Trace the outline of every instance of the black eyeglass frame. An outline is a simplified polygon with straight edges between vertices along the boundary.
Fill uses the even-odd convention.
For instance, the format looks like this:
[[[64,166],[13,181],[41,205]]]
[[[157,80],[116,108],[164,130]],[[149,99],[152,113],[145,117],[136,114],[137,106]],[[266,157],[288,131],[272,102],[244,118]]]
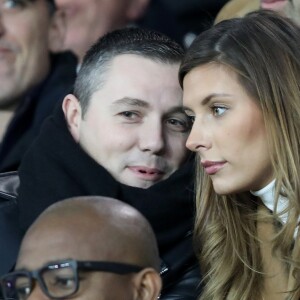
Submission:
[[[24,276],[30,279],[30,293],[27,295],[29,296],[33,289],[33,278],[37,281],[43,292],[47,296],[52,299],[57,299],[57,300],[74,295],[78,291],[79,287],[79,281],[78,270],[88,271],[107,272],[122,275],[133,273],[138,273],[146,267],[137,266],[132,264],[116,262],[96,261],[80,261],[69,259],[55,262],[50,262],[40,268],[36,270],[30,271],[26,270],[22,270],[11,272],[5,275],[0,278],[0,283],[2,287],[3,296],[5,300],[11,300],[11,298],[6,295],[6,289],[5,285],[6,279],[19,276]],[[72,293],[59,297],[52,296],[49,291],[45,283],[42,275],[45,271],[49,271],[62,268],[66,268],[70,266],[73,270],[75,275],[75,283],[76,285],[74,290]]]

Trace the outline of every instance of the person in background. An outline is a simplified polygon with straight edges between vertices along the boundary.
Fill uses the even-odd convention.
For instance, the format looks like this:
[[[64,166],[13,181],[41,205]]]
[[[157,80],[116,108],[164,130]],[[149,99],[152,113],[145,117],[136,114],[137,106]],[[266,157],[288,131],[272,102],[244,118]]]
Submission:
[[[243,18],[233,19],[221,22],[199,36],[187,51],[180,68],[179,75],[184,92],[183,101],[185,111],[194,123],[186,144],[189,149],[197,153],[198,163],[197,202],[196,222],[194,236],[196,249],[204,279],[204,290],[200,299],[210,300],[239,299],[250,300],[254,299],[293,300],[300,300],[300,177],[299,173],[300,163],[300,29],[294,22],[273,12],[261,10],[247,15]]]
[[[271,1],[265,0],[260,0],[260,8],[262,9],[266,9],[275,11],[286,17],[290,18],[296,22],[296,23],[300,24],[300,1],[298,0],[275,0]]]
[[[184,48],[188,48],[195,37],[200,33],[212,25],[217,14],[228,0],[200,0],[202,1],[192,0],[179,1],[169,0],[151,0],[144,16],[137,22],[138,26],[149,28],[164,33],[181,44]]]
[[[147,8],[149,0],[55,0],[57,7],[65,14],[66,28],[66,34],[63,46],[63,50],[70,50],[77,55],[80,65],[86,52],[101,36],[102,36],[109,32],[126,26],[141,18]]]
[[[74,82],[76,74],[76,58],[70,53],[52,55],[51,52],[59,49],[63,41],[63,15],[55,9],[54,0],[0,0],[0,111],[7,116],[7,112],[11,113],[11,118],[6,117],[8,124],[2,124],[2,128],[6,128],[0,147],[0,172],[16,170],[24,154],[39,132],[43,121],[52,111],[57,102],[70,90]]]
[[[159,297],[161,286],[159,253],[155,236],[150,225],[146,220],[136,209],[116,199],[94,196],[96,197],[80,197],[63,200],[53,205],[43,212],[29,229],[22,242],[15,269],[13,272],[4,275],[0,280],[4,299],[75,299],[90,299],[155,300]]]
[[[231,0],[222,8],[215,19],[215,24],[223,20],[229,19],[235,17],[242,17],[248,13],[260,9],[264,9],[271,10],[277,12],[282,15],[290,18],[296,22],[296,23],[300,24],[300,1],[298,0],[250,0],[252,1],[244,0]]]

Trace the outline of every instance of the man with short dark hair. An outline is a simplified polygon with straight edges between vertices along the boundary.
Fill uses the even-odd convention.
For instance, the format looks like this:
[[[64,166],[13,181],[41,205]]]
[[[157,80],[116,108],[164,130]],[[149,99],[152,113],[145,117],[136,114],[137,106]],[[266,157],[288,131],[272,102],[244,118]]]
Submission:
[[[91,157],[110,172],[117,181],[132,186],[147,188],[160,181],[166,179],[186,161],[188,153],[185,144],[189,128],[189,121],[182,109],[182,92],[177,82],[177,75],[178,65],[183,53],[178,44],[156,33],[133,29],[119,31],[105,37],[89,51],[75,84],[74,95],[66,96],[63,105],[64,113],[72,136]]]
[[[56,104],[65,94],[71,90],[76,74],[76,58],[70,53],[54,55],[50,52],[59,49],[64,37],[64,23],[62,14],[55,10],[54,0],[0,0],[0,112],[9,112],[12,116],[0,146],[0,171],[11,171],[17,169],[24,154],[39,132],[42,123],[47,116],[51,114]],[[6,123],[1,125],[5,127]]]
[[[102,197],[78,197],[61,201],[52,205],[43,212],[29,229],[22,242],[16,266],[14,271],[3,276],[0,281],[3,293],[5,299],[69,299],[96,299],[107,300],[111,299],[134,300],[157,300],[161,287],[161,279],[159,275],[160,263],[156,239],[150,225],[138,211],[129,205],[114,199]]]
[[[46,123],[39,137],[25,156],[19,171],[21,183],[19,191],[19,204],[20,223],[23,229],[27,229],[41,211],[53,203],[64,198],[83,195],[99,195],[117,198],[131,205],[143,213],[150,222],[156,235],[162,260],[162,277],[164,284],[161,299],[196,299],[198,295],[199,272],[192,246],[192,232],[194,220],[193,187],[193,163],[185,146],[190,127],[189,120],[182,110],[182,92],[177,78],[177,74],[183,51],[179,45],[161,34],[146,30],[133,28],[115,31],[103,37],[88,51],[76,80],[74,93],[66,96],[62,105]]]

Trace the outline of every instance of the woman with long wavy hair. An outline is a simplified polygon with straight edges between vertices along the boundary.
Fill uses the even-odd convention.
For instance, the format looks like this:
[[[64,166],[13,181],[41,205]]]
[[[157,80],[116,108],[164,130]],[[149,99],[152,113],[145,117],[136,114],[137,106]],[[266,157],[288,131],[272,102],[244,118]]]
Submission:
[[[184,93],[184,109],[191,119],[193,124],[186,146],[197,153],[197,211],[195,227],[195,246],[204,277],[203,281],[204,289],[201,299],[208,300],[267,300],[300,299],[300,232],[299,228],[300,200],[300,28],[288,19],[267,11],[259,11],[250,14],[243,18],[224,21],[220,23],[198,36],[186,53],[179,72],[179,77]]]

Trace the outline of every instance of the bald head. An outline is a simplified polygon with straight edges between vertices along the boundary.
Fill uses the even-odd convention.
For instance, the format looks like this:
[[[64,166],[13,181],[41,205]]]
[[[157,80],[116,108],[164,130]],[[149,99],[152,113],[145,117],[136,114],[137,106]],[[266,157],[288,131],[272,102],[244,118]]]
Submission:
[[[159,271],[159,264],[157,244],[154,234],[148,222],[137,210],[122,202],[111,198],[99,197],[78,197],[69,199],[56,203],[43,212],[26,233],[22,243],[18,259],[17,266],[25,264],[27,268],[26,258],[33,253],[42,260],[45,260],[46,252],[49,259],[54,260],[65,258],[72,258],[80,260],[101,260],[125,262],[135,264],[146,267],[152,267]],[[35,264],[40,264],[36,258]],[[40,257],[39,252],[44,254]]]
[[[5,299],[16,298],[30,300],[71,298],[77,300],[98,299],[107,300],[111,299],[134,300],[157,300],[161,289],[161,279],[159,275],[159,261],[158,250],[154,234],[148,222],[136,209],[115,199],[102,197],[78,197],[59,202],[51,206],[41,214],[27,232],[22,242],[16,266],[16,270],[2,277],[2,289]]]

